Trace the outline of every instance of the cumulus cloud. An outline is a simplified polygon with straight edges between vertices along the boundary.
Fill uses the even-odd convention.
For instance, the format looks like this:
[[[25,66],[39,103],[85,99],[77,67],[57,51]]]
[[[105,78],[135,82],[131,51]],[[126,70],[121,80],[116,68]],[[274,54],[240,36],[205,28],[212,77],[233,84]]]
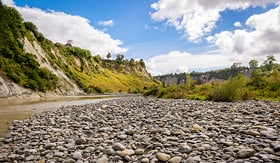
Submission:
[[[235,62],[239,62],[246,66],[251,59],[256,59],[262,62],[268,55],[273,54],[278,59],[280,59],[280,4],[280,0],[264,0],[260,1],[254,0],[237,0],[228,2],[217,0],[208,1],[202,0],[188,1],[164,0],[160,0],[156,3],[152,4],[152,8],[156,10],[151,16],[153,20],[164,21],[168,24],[174,26],[178,30],[183,30],[189,41],[196,42],[203,38],[209,43],[217,47],[217,51],[210,55],[208,52],[207,54],[195,55],[185,52],[173,51],[166,54],[155,56],[147,60],[147,66],[149,71],[154,75],[187,71],[191,69],[208,69],[212,67],[228,67]],[[215,34],[210,34],[215,27],[215,23],[221,18],[220,12],[227,10],[243,10],[252,7],[260,6],[264,7],[270,3],[275,3],[276,7],[262,14],[254,15],[249,18],[248,19],[243,26],[238,22],[233,23],[235,27],[243,27],[243,29],[238,29],[231,31],[222,31]]]
[[[11,7],[15,6],[15,5],[13,1],[14,0],[1,0],[3,4],[4,4]]]
[[[272,54],[276,55],[276,57],[280,57],[280,25],[279,27],[280,21],[280,6],[272,9],[265,13],[251,16],[246,22],[246,24],[251,30],[245,30],[223,31],[213,36],[207,38],[208,41],[218,46],[222,53],[226,55],[230,55],[247,56],[247,58],[262,58],[265,56]]]
[[[66,43],[69,39],[73,40],[75,46],[79,46],[79,47],[87,49],[91,51],[93,55],[98,54],[105,57],[108,52],[115,53],[126,53],[129,49],[122,47],[122,41],[117,39],[113,39],[110,35],[100,30],[96,29],[90,25],[90,21],[87,19],[79,16],[67,14],[62,12],[52,11],[46,11],[36,8],[31,8],[27,6],[23,7],[19,7],[15,6],[12,0],[4,0],[3,3],[7,5],[13,6],[20,12],[23,17],[25,21],[30,21],[34,23],[38,27],[39,31],[43,33],[46,37],[55,42]],[[109,25],[114,22],[109,21],[104,23]]]
[[[114,21],[113,20],[109,20],[107,21],[100,21],[97,23],[101,26],[114,26]]]
[[[216,54],[206,55],[208,54],[195,55],[185,52],[176,51],[172,51],[167,54],[163,54],[155,56],[147,60],[146,63],[148,71],[153,75],[160,75],[177,72],[175,73],[189,72],[190,69],[204,69],[216,67],[224,67],[229,65],[233,63],[233,62],[230,56],[220,55],[221,54]]]
[[[241,27],[242,26],[240,22],[238,21],[234,23],[234,26],[237,27]]]
[[[242,10],[246,9],[250,7],[260,6],[264,6],[270,3],[275,3],[280,4],[280,0],[236,0],[232,1],[210,0],[212,1],[204,0],[186,0],[182,1],[174,0],[160,0],[157,2],[152,4],[151,7],[156,11],[151,14],[151,18],[156,21],[164,21],[168,24],[175,27],[177,30],[184,31],[184,33],[187,37],[189,41],[193,42],[197,42],[201,40],[201,38],[210,32],[216,27],[216,23],[221,17],[220,13],[228,9],[231,10]]]

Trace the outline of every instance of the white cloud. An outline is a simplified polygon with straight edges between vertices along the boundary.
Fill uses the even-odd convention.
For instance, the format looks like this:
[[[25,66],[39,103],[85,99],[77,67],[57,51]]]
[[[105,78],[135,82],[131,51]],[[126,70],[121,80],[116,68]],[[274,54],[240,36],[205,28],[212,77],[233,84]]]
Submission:
[[[204,69],[216,67],[225,67],[233,63],[233,62],[230,56],[223,55],[217,54],[208,55],[204,54],[199,55],[195,55],[185,52],[176,51],[172,51],[167,54],[158,55],[151,58],[146,61],[147,68],[149,72],[153,75],[159,75],[171,73],[177,72],[176,73],[188,72],[191,69]]]
[[[178,72],[183,72],[192,69],[210,69],[214,67],[229,67],[235,62],[239,62],[246,66],[251,59],[256,59],[260,61],[260,64],[269,54],[274,54],[277,60],[280,59],[280,4],[280,0],[263,0],[259,1],[255,0],[237,0],[229,2],[217,0],[208,1],[202,0],[190,1],[160,0],[156,3],[152,4],[152,7],[157,11],[150,15],[154,20],[161,21],[165,21],[170,25],[175,26],[177,30],[183,30],[190,41],[196,42],[207,36],[205,39],[213,46],[217,46],[218,50],[213,53],[207,53],[199,55],[195,55],[185,52],[173,51],[166,54],[162,54],[151,58],[146,61],[148,70],[154,75]],[[239,9],[243,10],[251,6],[261,6],[265,7],[269,3],[275,3],[279,5],[275,8],[262,14],[251,16],[243,26],[245,28],[232,31],[225,31],[212,35],[207,35],[212,31],[215,26],[216,21],[220,18],[220,12],[221,12],[227,9],[234,10]],[[238,27],[242,26],[240,22],[235,22],[234,26]]]
[[[238,21],[234,23],[234,26],[237,27],[241,27],[242,26],[240,22]]]
[[[244,58],[253,58],[260,59],[267,55],[274,54],[278,58],[280,58],[280,25],[279,27],[280,21],[280,5],[274,9],[262,14],[252,16],[246,21],[246,25],[250,27],[250,30],[244,30],[224,31],[219,33],[212,36],[207,39],[210,43],[213,43],[219,47],[223,54],[227,55],[231,54],[232,55],[242,56]]]
[[[73,40],[75,46],[79,46],[79,47],[87,49],[91,51],[93,55],[98,54],[102,56],[106,56],[108,52],[115,53],[126,53],[129,49],[122,47],[122,40],[114,39],[108,34],[91,26],[89,20],[85,18],[79,16],[67,14],[62,12],[52,11],[44,11],[40,9],[36,8],[31,8],[26,6],[24,7],[15,7],[21,14],[25,21],[30,21],[34,23],[38,28],[38,30],[44,34],[44,36],[55,42],[66,43],[69,39]],[[7,5],[14,6],[13,0],[4,0],[3,3]],[[103,23],[107,25],[113,24],[113,21],[108,21]]]
[[[3,4],[4,4],[11,7],[15,6],[15,5],[13,1],[14,0],[1,0]]]
[[[177,30],[184,31],[184,33],[187,37],[189,41],[196,42],[200,41],[201,38],[210,32],[215,28],[217,22],[220,18],[220,12],[227,10],[225,9],[234,10],[241,9],[243,10],[249,8],[247,7],[264,6],[270,3],[275,3],[280,4],[280,0],[236,0],[232,1],[210,0],[212,1],[204,0],[180,0],[182,1],[174,0],[160,0],[157,2],[152,4],[151,7],[156,11],[151,14],[151,18],[156,21],[164,21],[168,24],[172,26],[176,27]]]
[[[114,21],[113,20],[109,20],[107,21],[100,21],[97,23],[101,26],[114,26]]]

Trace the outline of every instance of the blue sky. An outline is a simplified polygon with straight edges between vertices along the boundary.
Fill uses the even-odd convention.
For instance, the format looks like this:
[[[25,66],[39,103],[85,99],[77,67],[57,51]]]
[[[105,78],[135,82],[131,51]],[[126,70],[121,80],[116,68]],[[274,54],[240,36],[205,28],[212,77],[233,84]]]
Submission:
[[[264,0],[260,1],[250,0],[223,1],[217,0],[208,1],[202,0],[87,0],[59,0],[55,1],[45,0],[1,0],[5,3],[16,7],[22,15],[25,20],[34,22],[42,33],[52,41],[65,43],[69,39],[73,39],[74,45],[91,50],[93,55],[98,54],[104,56],[109,52],[116,54],[120,53],[124,54],[127,59],[134,58],[138,59],[143,58],[146,62],[148,71],[155,75],[170,73],[174,73],[207,70],[231,66],[235,62],[241,62],[244,66],[252,59],[258,59],[260,63],[268,54],[274,54],[278,60],[280,53],[280,31],[280,6],[279,8],[280,0]]]

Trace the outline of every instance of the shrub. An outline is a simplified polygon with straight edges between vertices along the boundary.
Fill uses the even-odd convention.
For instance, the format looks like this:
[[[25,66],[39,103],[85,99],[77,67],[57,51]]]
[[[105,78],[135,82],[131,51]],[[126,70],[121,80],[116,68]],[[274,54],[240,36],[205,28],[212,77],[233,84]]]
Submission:
[[[213,98],[214,101],[219,101],[230,102],[240,100],[247,100],[251,98],[249,90],[246,88],[247,80],[243,75],[238,75],[238,76],[218,85],[215,89],[214,87]]]
[[[146,93],[145,91],[143,95],[146,96],[156,96],[159,91],[158,87],[156,86],[151,87],[148,91],[147,89]]]

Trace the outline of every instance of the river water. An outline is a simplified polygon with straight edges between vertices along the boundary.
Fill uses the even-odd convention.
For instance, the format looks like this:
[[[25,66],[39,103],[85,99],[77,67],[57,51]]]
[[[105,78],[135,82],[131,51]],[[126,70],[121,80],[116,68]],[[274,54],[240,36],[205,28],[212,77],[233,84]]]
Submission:
[[[117,96],[103,95],[105,96],[93,96],[59,97],[30,99],[0,99],[0,137],[4,136],[8,128],[11,124],[12,121],[17,120],[23,120],[28,118],[34,114],[40,113],[44,111],[48,111],[55,110],[63,106],[80,105],[82,105],[90,103],[96,103],[102,101],[121,97]]]

